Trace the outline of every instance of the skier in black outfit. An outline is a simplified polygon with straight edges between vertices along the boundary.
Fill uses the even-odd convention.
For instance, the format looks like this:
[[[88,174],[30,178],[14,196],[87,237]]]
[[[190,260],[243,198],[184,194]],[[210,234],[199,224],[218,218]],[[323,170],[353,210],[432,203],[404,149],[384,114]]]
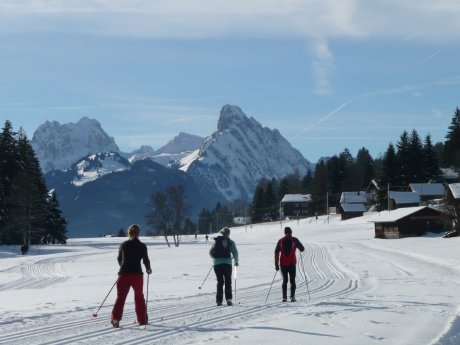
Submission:
[[[278,241],[275,250],[275,269],[278,271],[281,265],[281,270],[283,277],[282,290],[283,298],[282,302],[287,302],[287,284],[289,279],[291,289],[290,293],[291,303],[296,301],[295,295],[296,287],[295,277],[296,279],[296,263],[297,261],[295,252],[298,248],[302,253],[305,249],[301,242],[296,238],[292,236],[292,231],[290,227],[285,227],[284,232],[285,236]]]

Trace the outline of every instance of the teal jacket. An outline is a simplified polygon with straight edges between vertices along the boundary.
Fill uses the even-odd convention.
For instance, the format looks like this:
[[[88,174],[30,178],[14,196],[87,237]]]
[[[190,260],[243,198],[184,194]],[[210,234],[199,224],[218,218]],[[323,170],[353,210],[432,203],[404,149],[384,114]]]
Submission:
[[[238,251],[235,242],[229,238],[227,238],[229,241],[229,248],[232,255],[232,257],[230,258],[216,258],[212,257],[211,253],[211,249],[210,251],[210,255],[213,260],[213,264],[214,266],[222,264],[227,264],[232,265],[232,259],[234,260],[236,265],[238,265]]]

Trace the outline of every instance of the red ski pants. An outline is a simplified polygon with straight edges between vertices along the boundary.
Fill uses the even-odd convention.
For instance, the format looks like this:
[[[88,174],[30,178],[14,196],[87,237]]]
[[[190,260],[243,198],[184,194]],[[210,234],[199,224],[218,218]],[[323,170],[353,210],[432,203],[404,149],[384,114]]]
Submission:
[[[126,298],[131,287],[132,287],[134,291],[135,309],[137,317],[137,320],[140,325],[145,325],[147,320],[146,319],[146,306],[143,291],[143,274],[124,273],[119,276],[117,283],[117,296],[114,307],[113,307],[111,319],[114,320],[121,320],[123,315],[123,311],[125,303]]]

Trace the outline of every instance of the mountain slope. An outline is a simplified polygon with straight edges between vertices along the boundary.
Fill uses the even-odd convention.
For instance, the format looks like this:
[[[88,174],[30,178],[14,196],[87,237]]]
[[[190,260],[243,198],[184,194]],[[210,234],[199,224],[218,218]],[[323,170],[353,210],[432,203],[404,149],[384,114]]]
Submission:
[[[155,151],[149,146],[143,146],[138,150],[132,152],[129,161],[133,162],[144,159],[150,159],[165,166],[170,166],[175,165],[175,162],[178,161],[200,147],[204,141],[202,137],[182,132],[173,138],[166,144],[157,150]]]
[[[66,171],[53,171],[45,175],[48,187],[55,190],[63,213],[68,221],[69,237],[97,236],[100,234],[117,233],[120,228],[126,229],[131,223],[137,223],[147,231],[146,216],[150,209],[148,205],[150,198],[155,192],[164,190],[170,186],[184,185],[187,201],[192,207],[190,211],[191,216],[198,214],[202,207],[210,207],[216,202],[202,196],[194,181],[186,174],[175,169],[169,169],[159,164],[149,160],[142,160],[129,165],[126,169],[116,169],[109,173],[99,175],[96,179],[83,181],[80,177],[82,162],[87,162],[86,158]],[[111,159],[122,165],[123,160],[118,161]]]
[[[281,178],[296,171],[303,174],[309,169],[313,167],[302,155],[299,151],[292,147],[277,129],[272,130],[263,126],[253,118],[249,118],[238,106],[230,105],[225,105],[221,111],[217,129],[203,144],[200,148],[181,160],[181,165],[180,169],[190,174],[196,181],[200,181],[200,187],[209,193],[217,195],[228,201],[240,198],[251,199],[259,178]]]

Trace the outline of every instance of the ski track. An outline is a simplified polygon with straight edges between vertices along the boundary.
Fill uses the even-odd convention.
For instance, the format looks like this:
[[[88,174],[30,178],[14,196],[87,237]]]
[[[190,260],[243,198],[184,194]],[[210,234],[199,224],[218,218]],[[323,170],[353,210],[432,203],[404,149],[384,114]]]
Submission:
[[[152,343],[175,344],[190,342],[191,338],[210,332],[237,327],[246,320],[263,319],[267,314],[285,313],[286,309],[281,306],[281,279],[277,279],[270,295],[268,303],[264,304],[269,284],[264,284],[238,289],[234,307],[218,307],[209,305],[214,299],[214,293],[206,293],[184,298],[164,300],[156,303],[152,300],[149,304],[150,323],[146,331],[130,321],[136,319],[132,303],[127,303],[120,330],[111,328],[109,321],[111,307],[102,308],[97,318],[92,318],[90,310],[82,310],[64,315],[52,315],[9,322],[0,323],[0,344],[22,344],[26,339],[28,344],[52,345],[77,343],[82,344],[107,343],[114,344],[148,344]],[[349,277],[344,269],[334,260],[330,260],[332,254],[325,246],[317,244],[307,244],[304,258],[311,264],[306,266],[302,258],[298,268],[300,272],[297,289],[298,302],[294,307],[303,307],[309,303],[319,303],[327,299],[344,298],[361,288],[360,281]],[[68,279],[56,268],[60,264],[74,259],[74,257],[61,257],[41,260],[35,264],[21,268],[24,277],[14,282],[0,285],[0,291],[11,289],[26,288],[41,289]]]
[[[21,278],[11,282],[0,284],[0,291],[27,289],[42,289],[57,284],[65,282],[69,278],[61,268],[61,264],[74,262],[78,257],[92,255],[96,255],[95,253],[91,254],[84,254],[74,255],[76,254],[51,258],[46,258],[30,264],[24,264],[10,268],[9,271],[17,271],[21,273]]]

